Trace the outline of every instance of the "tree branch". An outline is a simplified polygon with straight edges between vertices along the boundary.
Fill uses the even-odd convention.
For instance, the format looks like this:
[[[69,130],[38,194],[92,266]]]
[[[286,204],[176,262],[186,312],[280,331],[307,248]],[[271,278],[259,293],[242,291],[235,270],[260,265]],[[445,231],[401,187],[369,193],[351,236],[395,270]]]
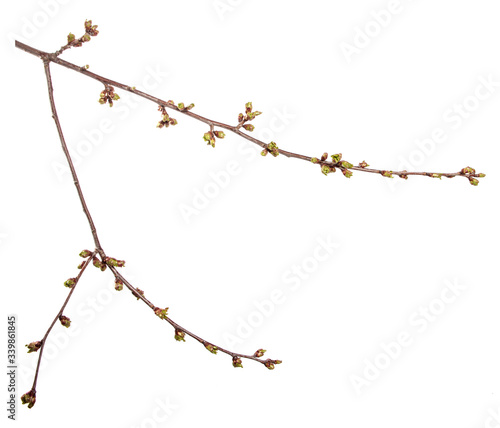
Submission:
[[[246,124],[261,112],[253,112],[251,103],[247,103],[246,114],[240,114],[237,126],[230,125],[210,119],[192,112],[187,108],[181,108],[172,101],[166,101],[136,89],[136,88],[88,71],[86,67],[81,67],[59,58],[56,54],[44,52],[16,40],[16,47],[26,52],[39,57],[46,61],[53,62],[59,65],[77,72],[100,82],[107,87],[116,87],[153,102],[163,108],[167,108],[188,116],[208,125],[211,130],[206,134],[213,134],[205,138],[209,145],[215,146],[214,127],[218,127],[229,131],[261,147],[263,156],[270,152],[275,156],[280,154],[290,158],[294,158],[314,163],[320,166],[323,174],[327,175],[339,168],[348,179],[352,176],[352,171],[358,171],[377,174],[390,178],[397,176],[406,180],[411,175],[435,178],[451,178],[461,176],[467,178],[472,185],[476,185],[480,182],[476,178],[482,178],[486,174],[478,173],[472,168],[466,167],[457,172],[449,173],[436,172],[398,171],[368,168],[368,164],[364,160],[356,166],[342,159],[341,153],[332,155],[332,161],[327,161],[328,153],[320,157],[312,157],[291,152],[278,148],[274,141],[268,144],[241,131],[242,127],[248,130],[253,130],[253,125]]]

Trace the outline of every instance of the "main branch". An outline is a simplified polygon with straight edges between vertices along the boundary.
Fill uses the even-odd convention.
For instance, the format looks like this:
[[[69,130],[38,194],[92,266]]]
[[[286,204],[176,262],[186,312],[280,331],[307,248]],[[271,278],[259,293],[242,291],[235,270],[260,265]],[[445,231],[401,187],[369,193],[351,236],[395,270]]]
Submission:
[[[347,178],[352,177],[352,171],[359,171],[381,175],[390,178],[396,176],[405,179],[412,175],[436,178],[451,178],[461,176],[467,178],[472,185],[476,185],[480,182],[476,179],[486,175],[477,172],[471,167],[466,167],[457,172],[449,173],[436,172],[400,171],[387,170],[368,168],[368,164],[364,160],[356,166],[342,159],[342,154],[335,154],[331,156],[332,160],[328,161],[328,154],[326,153],[319,157],[312,157],[280,149],[274,142],[266,143],[240,130],[242,127],[250,132],[254,129],[253,125],[246,123],[261,113],[252,111],[251,103],[247,103],[246,114],[240,114],[238,118],[238,124],[232,125],[213,120],[192,112],[189,107],[185,107],[182,103],[177,105],[172,101],[166,101],[127,85],[89,71],[86,67],[82,67],[61,59],[56,53],[48,53],[37,49],[20,42],[15,41],[16,47],[26,52],[36,56],[47,62],[53,62],[59,65],[82,74],[100,82],[105,86],[106,90],[111,87],[116,87],[153,102],[163,109],[167,108],[195,119],[208,125],[210,129],[205,135],[205,139],[209,144],[214,145],[217,131],[213,132],[215,127],[221,128],[231,132],[261,147],[263,157],[269,152],[275,156],[280,154],[290,158],[294,158],[314,163],[320,166],[323,174],[327,175],[339,168]],[[166,121],[167,127],[170,122]]]

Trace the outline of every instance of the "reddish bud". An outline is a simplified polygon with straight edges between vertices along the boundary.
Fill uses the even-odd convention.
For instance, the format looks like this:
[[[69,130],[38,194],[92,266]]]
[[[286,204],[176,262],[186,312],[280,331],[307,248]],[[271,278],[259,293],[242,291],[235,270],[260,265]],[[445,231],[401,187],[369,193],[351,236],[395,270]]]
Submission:
[[[264,354],[267,351],[263,349],[258,349],[254,354],[253,356],[259,358],[261,358]]]
[[[61,315],[59,316],[59,320],[64,327],[69,328],[71,323],[71,321],[68,317]]]
[[[238,367],[243,368],[242,363],[242,361],[240,357],[234,356],[232,360],[233,367],[237,368]]]
[[[32,390],[29,391],[21,396],[21,400],[22,404],[28,404],[28,408],[32,408],[34,405],[36,401],[36,392]]]
[[[28,353],[35,352],[37,352],[40,348],[42,346],[42,342],[40,341],[35,341],[37,342],[32,342],[26,345],[25,345],[28,349]]]
[[[116,279],[115,282],[115,289],[116,291],[120,291],[123,290],[123,283],[120,279]]]
[[[140,289],[136,288],[138,289],[132,291],[132,293],[137,299],[138,301],[140,298],[140,296],[144,296],[144,291]]]
[[[181,330],[177,329],[175,330],[175,334],[174,336],[175,340],[180,341],[184,341],[185,343],[185,332]]]

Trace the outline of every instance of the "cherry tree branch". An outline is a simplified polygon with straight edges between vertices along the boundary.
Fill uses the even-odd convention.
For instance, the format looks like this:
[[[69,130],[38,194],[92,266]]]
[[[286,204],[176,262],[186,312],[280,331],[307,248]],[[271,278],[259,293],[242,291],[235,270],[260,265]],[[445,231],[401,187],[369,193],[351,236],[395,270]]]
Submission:
[[[31,389],[28,393],[24,394],[21,398],[23,404],[28,404],[29,409],[34,406],[36,399],[36,389],[40,365],[47,338],[58,319],[64,327],[69,327],[71,321],[66,317],[62,315],[81,277],[95,254],[95,251],[80,267],[81,269],[76,278],[71,278],[66,281],[65,286],[70,287],[70,291],[62,306],[43,337],[40,341],[33,342],[27,345],[28,349],[28,353],[39,351],[38,359],[33,384]]]
[[[190,111],[194,104],[186,107],[181,103],[177,104],[170,100],[166,101],[127,85],[89,71],[86,67],[79,66],[59,58],[57,53],[48,53],[37,49],[20,42],[15,41],[16,47],[26,52],[39,57],[45,61],[52,62],[69,69],[75,71],[100,82],[105,86],[106,90],[116,87],[153,102],[159,106],[162,112],[167,108],[209,125],[209,132],[205,133],[204,138],[208,143],[215,147],[215,137],[223,139],[224,135],[221,131],[215,131],[215,127],[221,128],[231,132],[259,146],[264,150],[260,153],[264,156],[270,153],[274,156],[281,155],[306,161],[319,165],[323,174],[327,175],[340,169],[344,175],[349,178],[352,176],[352,170],[381,175],[390,178],[397,176],[405,180],[411,175],[435,178],[452,178],[461,176],[467,178],[472,185],[478,185],[478,178],[486,177],[484,173],[477,173],[472,167],[466,167],[457,172],[446,173],[440,172],[398,171],[369,168],[365,161],[361,162],[356,166],[342,159],[342,154],[334,154],[331,161],[327,161],[328,155],[326,153],[319,157],[308,156],[281,149],[274,142],[266,143],[242,131],[241,127],[251,132],[255,127],[247,123],[262,113],[254,112],[251,103],[247,103],[245,114],[240,113],[237,125],[231,125],[208,118]],[[176,120],[166,116],[170,120],[158,122],[168,126],[177,124]],[[109,105],[113,106],[112,99]]]
[[[102,271],[109,267],[115,277],[115,289],[119,291],[125,285],[137,299],[142,301],[151,308],[158,317],[168,322],[175,330],[174,338],[179,341],[183,341],[186,334],[204,345],[206,349],[215,354],[220,351],[231,356],[234,367],[242,367],[242,358],[248,359],[259,362],[269,369],[274,369],[275,364],[280,364],[281,360],[261,359],[266,351],[262,349],[257,350],[252,356],[233,352],[212,344],[184,328],[167,316],[168,308],[162,309],[157,307],[145,297],[143,291],[131,285],[127,279],[116,269],[125,265],[124,261],[115,259],[107,256],[100,243],[95,225],[85,200],[77,174],[65,140],[55,104],[53,84],[50,69],[50,62],[65,50],[75,46],[80,46],[84,41],[89,41],[90,37],[82,36],[79,40],[70,34],[67,44],[54,54],[43,53],[38,55],[43,61],[52,115],[57,129],[60,142],[71,172],[81,205],[89,224],[96,248],[95,251],[83,250],[79,255],[87,260],[79,265],[80,272],[77,277],[68,279],[63,285],[72,288],[56,317],[41,340],[26,345],[29,353],[40,351],[33,384],[31,390],[21,396],[22,404],[28,404],[28,408],[32,408],[36,401],[36,389],[41,359],[47,338],[58,318],[63,326],[69,327],[71,323],[70,319],[62,314],[75,288],[87,266],[91,263]],[[119,99],[110,85],[105,84],[105,89],[101,94],[101,98],[112,105],[113,100]],[[95,26],[91,26],[91,20],[88,28],[86,20],[86,34],[98,35]]]
[[[80,67],[58,57],[68,49],[81,46],[99,33],[96,25],[92,25],[92,21],[86,20],[85,25],[85,34],[77,39],[71,32],[67,39],[67,43],[54,53],[44,52],[20,42],[15,42],[16,47],[41,59],[44,67],[52,116],[55,122],[62,149],[68,163],[82,208],[89,224],[95,246],[95,251],[84,250],[79,255],[86,260],[79,265],[80,272],[77,277],[69,279],[63,284],[71,289],[60,310],[41,340],[26,345],[29,353],[40,351],[32,389],[21,397],[22,404],[28,404],[28,408],[33,407],[36,401],[36,388],[41,360],[46,340],[57,320],[65,327],[69,327],[72,321],[62,314],[82,275],[90,263],[102,271],[109,267],[115,278],[115,290],[120,291],[125,285],[138,300],[142,300],[159,318],[168,322],[175,330],[174,338],[178,341],[185,341],[186,335],[201,343],[209,351],[215,354],[219,351],[232,357],[233,367],[242,367],[242,359],[248,359],[261,363],[269,369],[274,369],[275,364],[280,364],[281,360],[263,359],[265,350],[259,349],[252,355],[240,354],[212,344],[178,324],[167,315],[168,308],[159,308],[146,298],[143,291],[133,286],[121,273],[117,268],[124,267],[125,262],[107,256],[100,243],[96,228],[88,207],[71,157],[66,143],[54,100],[54,91],[50,68],[51,62],[80,73],[102,83],[104,87],[100,95],[99,103],[113,105],[120,97],[114,92],[116,87],[158,104],[161,118],[156,127],[162,128],[177,124],[177,120],[169,116],[166,109],[172,110],[207,124],[210,129],[202,136],[206,143],[215,147],[216,139],[222,139],[226,135],[220,129],[225,129],[261,147],[263,156],[270,154],[275,157],[281,154],[287,157],[300,159],[319,165],[323,174],[327,175],[340,169],[347,178],[352,177],[352,170],[378,174],[387,177],[397,176],[406,179],[411,175],[420,175],[434,178],[464,176],[474,185],[478,184],[477,177],[485,177],[483,173],[477,173],[473,168],[467,167],[458,172],[446,173],[395,171],[373,169],[364,161],[356,166],[342,159],[340,152],[331,156],[332,160],[328,161],[327,152],[318,158],[299,154],[280,149],[275,142],[266,143],[242,131],[252,132],[254,127],[250,122],[262,113],[254,110],[251,102],[245,104],[245,112],[238,115],[238,123],[234,126],[210,119],[192,112],[193,104],[186,106],[182,103],[175,104],[172,100],[166,101],[121,83],[88,71],[88,66]]]

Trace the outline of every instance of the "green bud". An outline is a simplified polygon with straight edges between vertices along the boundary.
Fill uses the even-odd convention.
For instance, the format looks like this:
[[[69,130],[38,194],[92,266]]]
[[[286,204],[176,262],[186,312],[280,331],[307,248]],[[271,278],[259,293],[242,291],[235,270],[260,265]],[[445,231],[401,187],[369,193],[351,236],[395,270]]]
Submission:
[[[224,132],[222,131],[215,131],[214,133],[217,138],[223,139],[225,136]]]
[[[59,316],[59,320],[64,327],[69,328],[71,323],[71,321],[68,317],[61,315]]]
[[[247,124],[243,125],[243,128],[248,131],[252,132],[255,128],[254,125],[250,124]]]
[[[346,161],[342,161],[341,163],[342,167],[347,168],[352,168],[353,166],[352,164]]]
[[[115,289],[116,291],[120,291],[123,290],[123,283],[120,279],[116,279],[115,282]]]
[[[270,370],[273,370],[275,368],[273,360],[268,360],[265,362],[265,366]]]
[[[466,174],[475,174],[475,169],[474,169],[470,167],[466,167],[461,170],[461,173]]]
[[[87,42],[91,40],[91,36],[88,34],[84,34],[82,37],[82,41],[85,42]]]
[[[69,33],[67,37],[67,42],[70,43],[74,41],[75,39],[75,35],[71,33]]]
[[[351,178],[353,174],[352,171],[346,169],[342,169],[342,172],[346,178]]]
[[[180,110],[184,110],[185,108],[185,107],[184,103],[178,103],[178,107]]]
[[[319,162],[319,159],[315,157],[313,157],[312,159],[311,157],[311,162],[316,164],[317,163]]]
[[[382,171],[382,174],[384,177],[393,178],[392,173],[392,171]]]
[[[32,390],[28,391],[30,392],[24,394],[21,396],[21,400],[22,404],[28,404],[28,408],[32,408],[34,405],[36,401],[36,392]]]
[[[268,152],[268,151],[269,150],[265,149],[261,151],[261,155],[263,156],[267,156]]]
[[[325,161],[328,157],[328,153],[325,152],[321,157],[321,161]]]
[[[64,283],[65,286],[69,288],[72,288],[76,283],[76,278],[71,278],[67,280]]]
[[[180,341],[184,341],[185,343],[185,332],[181,330],[177,329],[175,330],[175,334],[174,336],[175,340]]]
[[[263,349],[260,349],[256,351],[253,356],[259,358],[261,358],[264,354],[267,351]]]
[[[28,349],[28,353],[37,352],[40,348],[42,346],[42,342],[40,341],[35,341],[37,342],[32,342],[26,345],[25,345]]]
[[[196,106],[194,105],[196,104],[192,103],[186,107],[185,110],[190,110]]]
[[[442,174],[433,173],[432,172],[431,177],[436,178],[437,178],[441,179],[442,175]]]
[[[478,176],[478,177],[483,178],[487,175],[483,173],[479,173]]]
[[[251,112],[253,107],[252,106],[252,102],[247,102],[245,105],[246,113],[250,113]]]
[[[178,124],[178,121],[176,119],[172,118],[171,118],[169,122],[170,125],[174,126]]]
[[[331,171],[332,172],[329,166],[327,165],[322,165],[321,167],[321,171],[324,175],[328,175]]]
[[[92,252],[88,250],[84,250],[80,252],[79,256],[83,258],[88,258],[91,254],[92,256]]]
[[[205,344],[206,349],[210,352],[214,354],[218,354],[217,353],[218,348],[215,346],[211,344],[207,343],[208,344]]]
[[[117,267],[118,263],[118,262],[115,258],[107,257],[105,259],[105,263],[109,266]]]
[[[161,309],[157,307],[155,307],[154,311],[157,316],[161,319],[166,319],[167,317],[167,315],[168,307],[164,309]]]
[[[233,367],[237,368],[238,367],[243,368],[242,363],[242,361],[240,357],[234,356],[232,360]]]
[[[471,185],[476,186],[480,183],[479,182],[476,178],[470,177],[469,180]]]
[[[113,97],[113,100],[117,100],[120,99],[119,95],[115,93]]]
[[[338,163],[342,159],[342,155],[340,152],[339,154],[335,154],[331,156],[332,158],[332,162],[334,163]]]

